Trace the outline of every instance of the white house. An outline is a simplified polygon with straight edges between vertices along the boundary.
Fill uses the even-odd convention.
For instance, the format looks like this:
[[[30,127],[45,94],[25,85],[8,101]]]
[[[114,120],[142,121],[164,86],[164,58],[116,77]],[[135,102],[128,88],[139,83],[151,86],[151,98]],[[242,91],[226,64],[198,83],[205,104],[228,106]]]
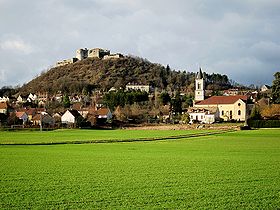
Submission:
[[[2,96],[4,97],[0,97],[0,102],[9,102],[9,97],[8,97]]]
[[[203,123],[210,124],[214,123],[218,118],[219,120],[219,115],[217,107],[209,108],[197,108],[193,107],[188,109],[188,113],[190,117],[190,123],[197,122]]]
[[[261,88],[261,92],[265,92],[269,90],[271,87],[267,85],[263,85]]]
[[[81,117],[82,117],[78,111],[76,110],[67,110],[61,117],[61,122],[64,124],[74,124],[76,123],[78,118]]]
[[[126,88],[127,91],[132,90],[137,90],[144,91],[148,93],[150,92],[150,86],[148,85],[138,85],[134,84],[136,85],[132,84],[128,84],[127,83]]]
[[[34,94],[30,93],[27,99],[28,102],[32,102],[37,100],[38,98],[36,94],[32,95]]]
[[[20,95],[17,97],[17,103],[21,103],[25,102],[24,98]]]

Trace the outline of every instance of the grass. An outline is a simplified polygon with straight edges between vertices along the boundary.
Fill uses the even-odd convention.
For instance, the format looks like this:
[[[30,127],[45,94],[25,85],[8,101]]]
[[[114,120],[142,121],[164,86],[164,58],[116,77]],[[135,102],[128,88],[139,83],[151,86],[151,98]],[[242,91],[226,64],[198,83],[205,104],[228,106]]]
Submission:
[[[0,146],[0,209],[24,209],[28,208],[43,209],[165,209],[176,209],[280,209],[280,129],[268,130],[243,131],[195,138],[170,141],[141,142],[106,144],[59,145],[43,146]]]
[[[67,130],[62,130],[46,131],[42,132],[38,131],[34,131],[30,132],[26,131],[0,131],[0,144],[25,144],[48,143],[52,142],[57,143],[65,142],[84,141],[91,141],[106,140],[110,141],[119,140],[138,139],[153,138],[158,138],[174,136],[186,135],[193,134],[210,132],[214,132],[214,130],[209,131],[201,130],[139,130],[85,130],[75,129],[71,130],[65,129]]]

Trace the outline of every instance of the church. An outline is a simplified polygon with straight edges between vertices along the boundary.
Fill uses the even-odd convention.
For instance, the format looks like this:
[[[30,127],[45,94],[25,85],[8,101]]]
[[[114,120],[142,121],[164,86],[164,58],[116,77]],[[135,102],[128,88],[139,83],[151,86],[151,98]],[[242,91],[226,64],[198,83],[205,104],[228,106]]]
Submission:
[[[198,74],[196,74],[195,83],[195,97],[193,107],[188,110],[190,117],[191,122],[213,123],[219,120],[229,121],[233,120],[240,121],[245,121],[247,118],[247,108],[248,110],[247,103],[247,96],[242,95],[226,96],[212,96],[208,98],[205,97],[205,77],[200,67]]]

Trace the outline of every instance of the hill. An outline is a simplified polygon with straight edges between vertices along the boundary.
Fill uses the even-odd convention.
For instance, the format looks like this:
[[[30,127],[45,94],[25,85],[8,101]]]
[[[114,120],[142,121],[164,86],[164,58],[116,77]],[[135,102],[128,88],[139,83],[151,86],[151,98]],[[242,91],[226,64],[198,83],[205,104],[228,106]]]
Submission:
[[[120,59],[113,59],[101,60],[97,58],[88,58],[78,62],[64,66],[56,67],[52,68],[23,86],[20,92],[24,94],[31,92],[38,92],[39,89],[42,92],[56,93],[58,91],[73,93],[81,93],[85,88],[88,92],[94,89],[100,89],[106,91],[113,87],[117,88],[122,87],[129,83],[142,84],[147,84],[160,89],[166,89],[170,91],[178,90],[191,89],[193,88],[195,73],[170,70],[169,66],[165,67],[159,64],[152,63],[145,59],[134,57],[125,57]],[[226,79],[226,83],[229,84],[227,76],[223,75]]]

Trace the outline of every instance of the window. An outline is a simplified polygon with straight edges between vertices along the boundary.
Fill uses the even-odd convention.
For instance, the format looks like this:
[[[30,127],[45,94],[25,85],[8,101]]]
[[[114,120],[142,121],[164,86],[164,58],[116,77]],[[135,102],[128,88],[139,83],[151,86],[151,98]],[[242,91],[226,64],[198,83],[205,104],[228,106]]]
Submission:
[[[224,111],[220,112],[223,114],[221,115],[224,115]]]
[[[202,84],[198,83],[198,89],[201,89],[201,85]]]
[[[230,116],[232,116],[232,111],[230,111]]]
[[[238,115],[241,115],[241,110],[238,110]]]
[[[203,116],[201,114],[201,119],[203,119]]]
[[[238,102],[238,106],[241,106],[240,102],[239,104]]]

